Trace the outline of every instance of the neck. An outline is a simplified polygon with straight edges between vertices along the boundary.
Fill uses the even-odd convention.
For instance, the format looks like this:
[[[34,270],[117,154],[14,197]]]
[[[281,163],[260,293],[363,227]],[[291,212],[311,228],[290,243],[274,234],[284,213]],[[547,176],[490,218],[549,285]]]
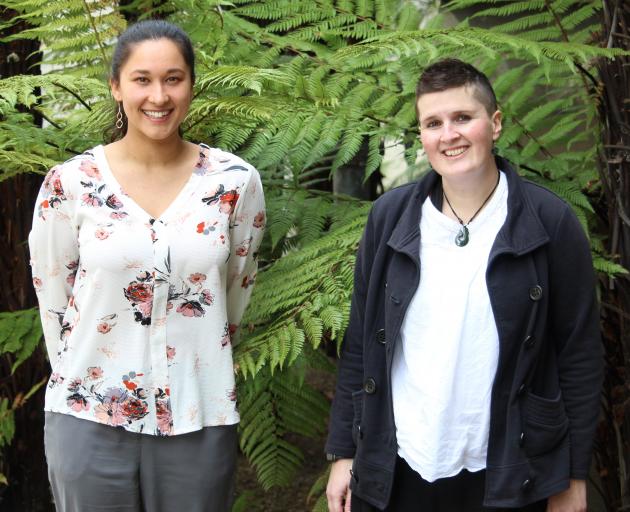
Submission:
[[[122,139],[115,143],[118,147],[119,153],[122,156],[136,168],[143,168],[147,170],[156,170],[169,167],[171,163],[180,161],[182,157],[188,150],[188,143],[178,135],[165,140],[148,140],[144,138],[141,140],[132,134],[127,133]]]
[[[497,184],[498,176],[498,170],[495,164],[492,168],[485,171],[480,175],[467,177],[457,177],[457,179],[443,177],[442,182],[443,190],[451,206],[457,214],[466,224],[470,219],[475,214],[486,200]],[[458,220],[445,200],[441,211],[455,220]]]

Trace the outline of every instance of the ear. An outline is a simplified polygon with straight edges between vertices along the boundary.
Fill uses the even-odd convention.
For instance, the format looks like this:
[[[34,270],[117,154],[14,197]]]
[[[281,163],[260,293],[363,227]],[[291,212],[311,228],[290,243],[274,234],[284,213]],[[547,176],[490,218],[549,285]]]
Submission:
[[[116,81],[110,78],[109,82],[110,90],[116,102],[121,102],[122,100],[122,96],[120,91],[119,82]]]
[[[491,118],[492,124],[492,137],[494,141],[498,140],[500,136],[502,128],[502,114],[500,110],[496,110]]]

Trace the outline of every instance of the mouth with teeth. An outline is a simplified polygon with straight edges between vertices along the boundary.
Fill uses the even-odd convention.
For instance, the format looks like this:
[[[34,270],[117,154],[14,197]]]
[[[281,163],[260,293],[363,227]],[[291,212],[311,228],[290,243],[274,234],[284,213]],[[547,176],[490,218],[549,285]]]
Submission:
[[[455,157],[460,155],[465,152],[468,148],[467,146],[463,146],[465,147],[460,147],[449,149],[443,151],[443,154],[448,157]]]
[[[155,120],[160,120],[166,117],[172,112],[171,110],[159,111],[155,111],[143,110],[143,113],[148,117]]]

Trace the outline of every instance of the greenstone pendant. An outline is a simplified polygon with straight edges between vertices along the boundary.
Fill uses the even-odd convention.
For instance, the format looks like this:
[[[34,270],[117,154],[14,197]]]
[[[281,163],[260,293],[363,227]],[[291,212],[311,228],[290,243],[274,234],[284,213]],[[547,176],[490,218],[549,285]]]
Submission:
[[[455,243],[458,247],[462,247],[468,244],[469,240],[469,231],[467,227],[468,226],[462,225],[461,229],[460,229],[455,238]]]

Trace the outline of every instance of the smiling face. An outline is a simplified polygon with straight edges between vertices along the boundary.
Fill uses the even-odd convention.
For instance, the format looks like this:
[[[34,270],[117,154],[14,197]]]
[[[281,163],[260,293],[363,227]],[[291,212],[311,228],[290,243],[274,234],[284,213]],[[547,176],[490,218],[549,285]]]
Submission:
[[[501,132],[501,112],[497,110],[493,114],[489,114],[484,105],[475,96],[473,86],[463,86],[438,92],[426,93],[419,97],[417,104],[419,116],[419,125],[423,147],[432,166],[443,178],[450,179],[469,177],[482,179],[489,173],[496,173],[496,167],[492,153],[493,142],[498,139]]]
[[[178,129],[185,117],[192,99],[192,86],[191,73],[178,46],[168,39],[147,40],[134,45],[128,58],[121,68],[119,80],[109,83],[116,102],[121,102],[128,121],[127,136],[163,141],[173,137],[179,137]]]

